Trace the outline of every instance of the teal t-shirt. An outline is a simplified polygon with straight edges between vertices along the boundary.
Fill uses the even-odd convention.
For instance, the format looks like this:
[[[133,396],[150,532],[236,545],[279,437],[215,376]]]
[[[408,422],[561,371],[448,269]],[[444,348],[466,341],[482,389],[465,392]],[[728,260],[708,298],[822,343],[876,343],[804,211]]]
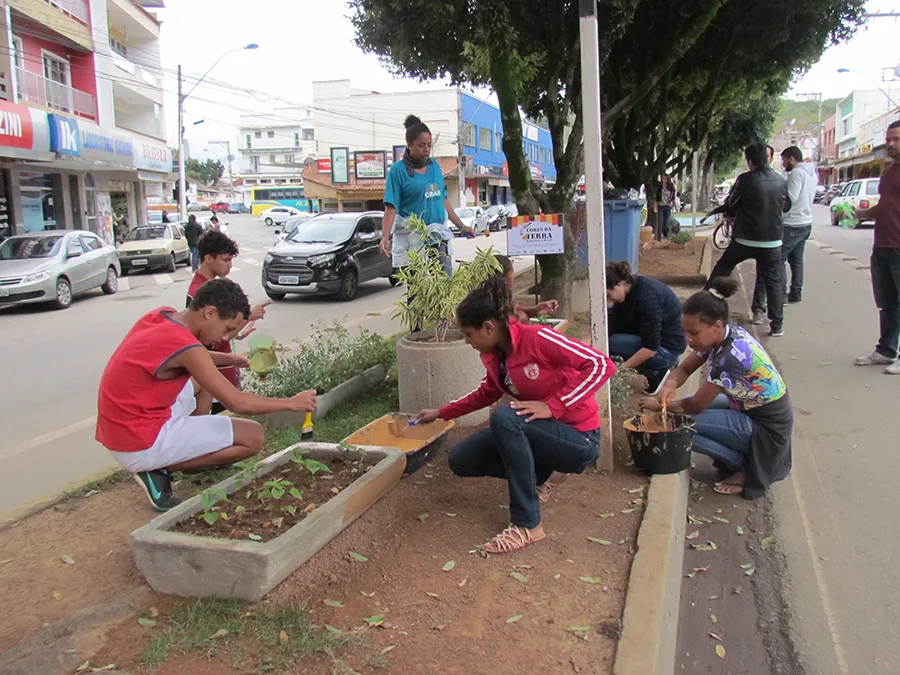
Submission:
[[[395,162],[389,171],[386,184],[384,202],[394,207],[401,219],[405,219],[415,214],[422,218],[426,225],[444,224],[447,216],[443,203],[447,196],[446,186],[441,169],[437,162],[430,160],[424,173],[415,172],[410,176],[403,161]]]

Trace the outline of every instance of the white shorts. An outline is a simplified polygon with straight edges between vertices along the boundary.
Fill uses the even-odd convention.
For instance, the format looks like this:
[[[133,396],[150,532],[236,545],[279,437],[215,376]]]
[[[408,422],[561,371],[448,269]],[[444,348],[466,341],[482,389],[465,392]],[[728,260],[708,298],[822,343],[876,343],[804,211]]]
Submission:
[[[233,428],[232,421],[229,417],[218,415],[205,415],[191,416],[196,407],[196,399],[192,383],[189,379],[184,388],[179,394],[171,409],[172,415],[162,428],[154,444],[146,450],[134,452],[120,452],[110,451],[115,460],[126,470],[133,473],[164,468],[213,453],[233,445]]]

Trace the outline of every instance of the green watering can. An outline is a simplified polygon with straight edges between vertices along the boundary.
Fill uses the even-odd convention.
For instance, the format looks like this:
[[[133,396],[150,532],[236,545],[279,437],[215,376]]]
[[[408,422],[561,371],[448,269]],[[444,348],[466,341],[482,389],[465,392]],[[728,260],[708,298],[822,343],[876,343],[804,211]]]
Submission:
[[[257,334],[249,338],[250,355],[249,355],[250,367],[253,373],[261,379],[265,379],[277,367],[277,361],[276,342],[273,337]]]

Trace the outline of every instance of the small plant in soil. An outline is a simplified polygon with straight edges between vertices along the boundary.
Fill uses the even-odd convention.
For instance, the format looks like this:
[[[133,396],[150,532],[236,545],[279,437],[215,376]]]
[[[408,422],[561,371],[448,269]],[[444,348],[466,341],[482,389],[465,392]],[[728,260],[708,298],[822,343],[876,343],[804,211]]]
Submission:
[[[532,319],[532,323],[535,323],[541,325],[550,325],[551,317],[547,315],[541,315]]]
[[[203,511],[193,518],[177,523],[172,529],[197,535],[234,539],[249,539],[253,541],[267,541],[275,538],[301,521],[351,484],[372,465],[365,452],[347,446],[345,454],[321,461],[308,457],[306,451],[295,451],[291,456],[292,461],[268,474],[257,478],[249,477],[247,484],[229,496],[220,490],[208,490],[201,495]],[[230,514],[220,510],[223,502],[234,504]]]

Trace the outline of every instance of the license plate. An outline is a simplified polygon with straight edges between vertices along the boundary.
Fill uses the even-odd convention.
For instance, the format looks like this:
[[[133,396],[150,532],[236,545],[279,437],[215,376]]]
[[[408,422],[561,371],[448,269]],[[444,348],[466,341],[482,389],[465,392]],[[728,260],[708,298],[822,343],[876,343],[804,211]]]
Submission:
[[[147,259],[137,259],[132,261],[132,265],[137,266],[145,266],[149,263]]]
[[[299,285],[299,276],[279,276],[278,281],[279,285]]]
[[[9,294],[10,296],[9,290],[5,289],[0,289],[0,297],[9,297]]]

